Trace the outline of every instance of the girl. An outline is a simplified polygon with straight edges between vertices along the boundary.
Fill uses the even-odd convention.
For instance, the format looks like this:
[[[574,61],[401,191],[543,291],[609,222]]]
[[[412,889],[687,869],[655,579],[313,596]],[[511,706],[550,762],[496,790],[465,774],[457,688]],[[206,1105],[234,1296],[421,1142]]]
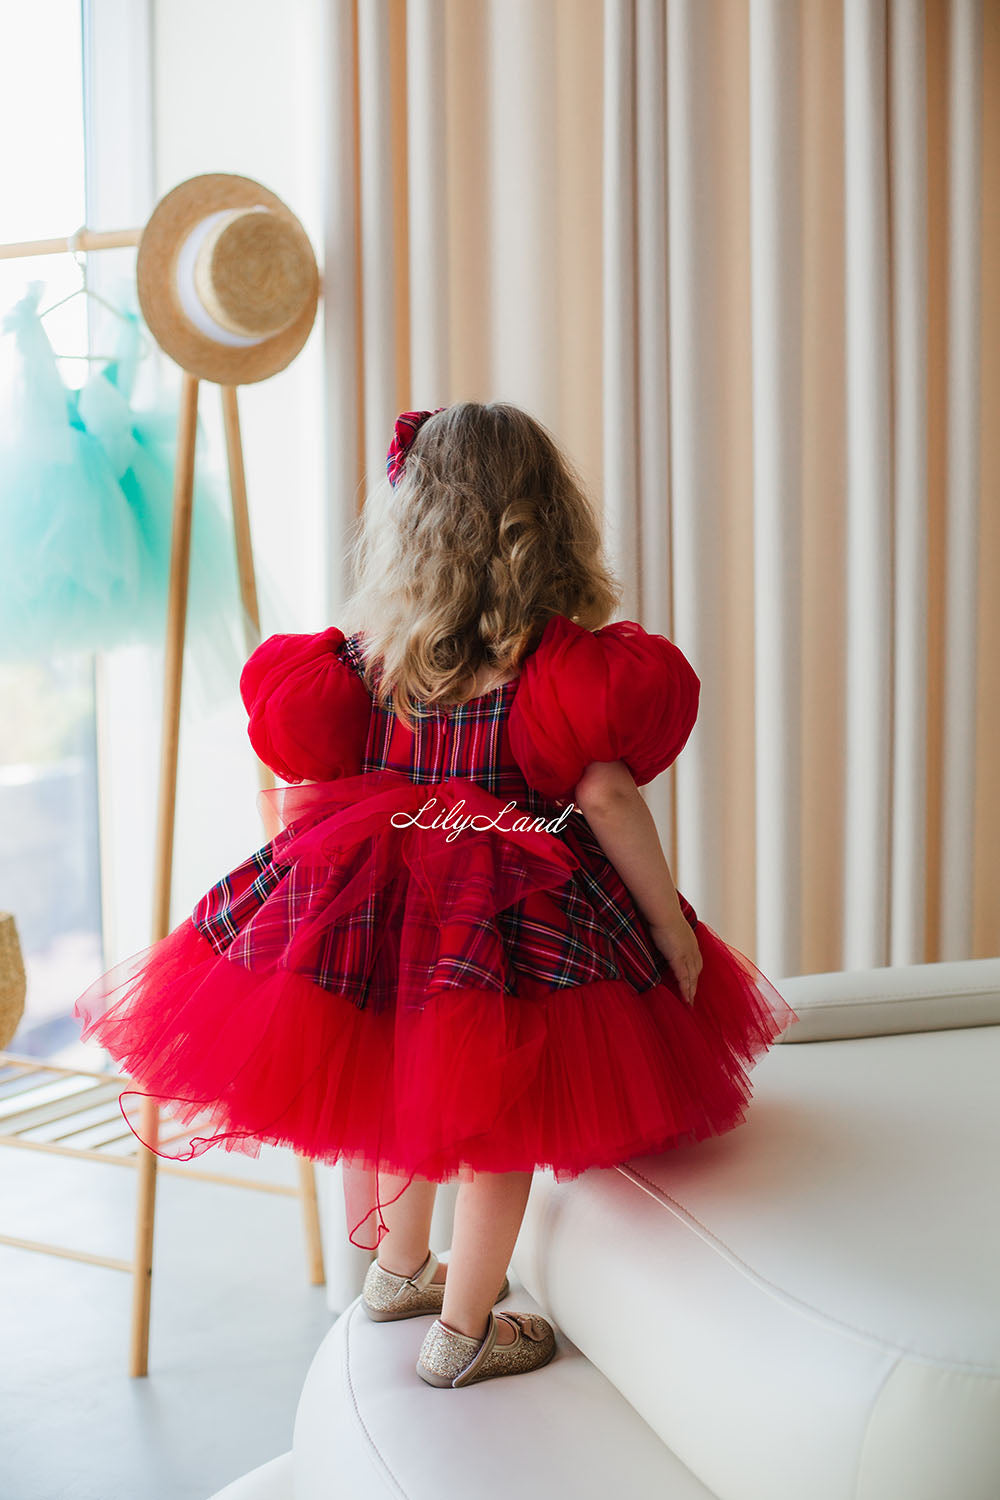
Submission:
[[[538,1367],[554,1355],[554,1330],[544,1317],[492,1310],[510,1289],[505,1275],[536,1165],[560,1179],[730,1130],[744,1119],[751,1092],[747,1069],[795,1015],[757,968],[706,925],[675,886],[639,790],[675,760],[695,725],[701,681],[677,646],[629,621],[606,623],[622,593],[603,561],[598,526],[578,478],[545,428],[512,404],[467,402],[398,417],[384,480],[366,502],[354,551],[357,585],[338,629],[268,638],[248,659],[240,679],[254,750],[289,785],[263,794],[278,815],[279,834],[216,883],[168,936],[93,983],[75,1012],[130,1076],[185,1125],[206,1117],[214,1129],[173,1150],[187,1159],[216,1143],[256,1155],[264,1140],[343,1166],[351,1242],[376,1251],[361,1294],[366,1313],[379,1321],[434,1313],[415,1368],[428,1384],[453,1388]],[[441,1265],[427,1243],[436,1182],[459,1177],[450,1262]],[[170,1141],[145,1143],[168,1156]]]

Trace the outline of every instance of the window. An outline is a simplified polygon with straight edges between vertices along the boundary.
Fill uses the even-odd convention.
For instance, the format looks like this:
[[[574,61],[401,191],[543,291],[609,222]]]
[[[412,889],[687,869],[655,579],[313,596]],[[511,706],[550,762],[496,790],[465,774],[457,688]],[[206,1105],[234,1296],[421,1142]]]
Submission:
[[[13,651],[11,639],[0,638],[0,909],[14,912],[28,972],[26,1010],[13,1049],[46,1057],[77,1037],[79,1027],[70,1014],[73,999],[102,967],[101,892],[98,822],[94,657],[81,652],[49,653],[41,641],[28,657]],[[0,243],[64,235],[85,220],[83,45],[79,0],[33,0],[33,4],[6,7],[0,67],[0,130],[5,141],[22,143],[5,154],[4,192],[0,200]],[[70,254],[0,260],[0,320],[36,279],[44,284],[40,308],[46,308],[81,285],[81,275]],[[87,352],[88,298],[75,297],[44,320],[63,380],[71,390],[87,380],[88,362],[78,356]],[[12,332],[0,336],[0,429],[5,443],[18,438],[12,427],[11,397],[17,364]],[[14,506],[18,497],[7,490],[0,504]]]

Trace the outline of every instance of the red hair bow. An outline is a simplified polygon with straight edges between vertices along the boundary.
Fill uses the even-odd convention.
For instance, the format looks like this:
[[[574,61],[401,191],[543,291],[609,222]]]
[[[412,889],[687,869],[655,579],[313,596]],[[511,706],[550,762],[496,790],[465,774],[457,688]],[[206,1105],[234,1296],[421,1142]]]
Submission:
[[[395,423],[393,438],[387,453],[387,473],[391,487],[395,487],[404,470],[406,454],[420,426],[431,416],[446,408],[442,407],[433,410],[409,411],[400,414]]]

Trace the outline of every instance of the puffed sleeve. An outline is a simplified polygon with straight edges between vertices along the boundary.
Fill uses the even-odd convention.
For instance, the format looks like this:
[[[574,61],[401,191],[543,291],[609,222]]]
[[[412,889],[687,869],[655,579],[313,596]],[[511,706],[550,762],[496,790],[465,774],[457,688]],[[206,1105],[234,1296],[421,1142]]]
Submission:
[[[248,736],[259,758],[287,782],[318,781],[359,773],[372,705],[371,697],[356,671],[337,653],[345,634],[334,626],[316,634],[274,634],[262,642],[249,657],[241,673],[240,692],[249,716]]]
[[[700,680],[681,650],[664,636],[646,632],[636,621],[618,621],[592,632],[559,614],[548,621],[536,650],[524,660],[508,718],[509,745],[530,786],[553,798],[567,796],[578,783],[586,766],[595,761],[624,761],[638,786],[648,783],[675,760],[690,736],[698,713]]]

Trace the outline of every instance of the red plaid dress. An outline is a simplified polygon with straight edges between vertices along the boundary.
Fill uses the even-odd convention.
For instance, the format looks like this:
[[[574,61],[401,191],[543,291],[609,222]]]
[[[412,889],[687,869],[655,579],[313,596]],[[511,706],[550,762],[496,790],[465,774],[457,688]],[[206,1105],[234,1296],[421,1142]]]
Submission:
[[[444,1180],[458,1173],[550,1167],[559,1178],[728,1130],[743,1120],[751,1092],[747,1069],[795,1015],[755,966],[704,923],[681,893],[681,907],[698,938],[704,963],[690,1008],[624,884],[571,797],[587,763],[622,759],[640,786],[673,763],[696,723],[700,681],[676,645],[626,620],[592,632],[556,615],[514,679],[460,706],[419,705],[412,731],[376,701],[363,680],[362,640],[332,627],[315,635],[273,635],[253,653],[240,678],[253,747],[289,785],[264,794],[278,814],[281,832],[214,884],[170,935],[103,976],[77,1000],[76,1014],[140,1087],[185,1122],[208,1120],[186,1157],[216,1144],[256,1154],[263,1140],[290,1145],[308,1156],[369,1168],[349,1179],[351,1239],[380,1207],[379,1172]]]

